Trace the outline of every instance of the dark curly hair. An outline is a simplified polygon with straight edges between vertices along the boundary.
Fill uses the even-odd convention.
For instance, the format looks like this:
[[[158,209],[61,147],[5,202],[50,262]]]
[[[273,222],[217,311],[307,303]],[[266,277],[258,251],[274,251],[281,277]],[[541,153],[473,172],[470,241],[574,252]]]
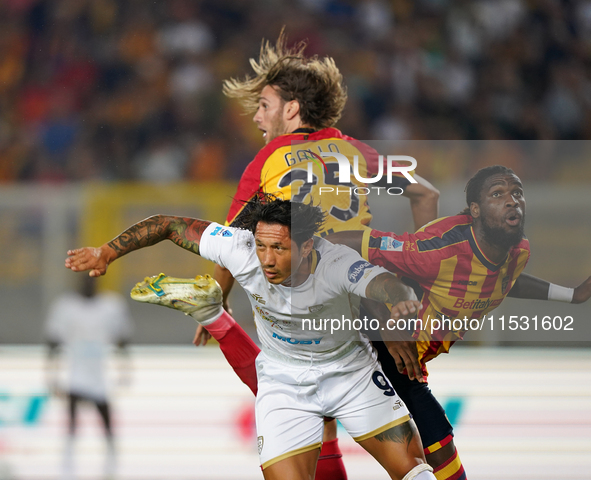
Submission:
[[[255,234],[258,222],[283,225],[289,227],[291,238],[299,247],[321,229],[324,223],[326,214],[320,207],[309,204],[299,203],[281,199],[271,194],[261,193],[249,201],[244,203],[244,208],[231,226],[248,230]]]
[[[252,78],[248,76],[242,80],[232,78],[223,82],[223,91],[226,96],[239,99],[247,112],[253,112],[257,110],[260,95],[264,87],[268,85],[276,87],[278,93],[284,102],[295,100],[299,103],[302,123],[316,129],[331,127],[339,120],[347,100],[347,95],[342,76],[333,59],[329,57],[320,60],[316,55],[308,58],[303,54],[307,43],[301,42],[291,49],[286,47],[286,37],[283,29],[274,47],[267,41],[262,44],[258,62],[251,57],[250,63],[256,75]]]

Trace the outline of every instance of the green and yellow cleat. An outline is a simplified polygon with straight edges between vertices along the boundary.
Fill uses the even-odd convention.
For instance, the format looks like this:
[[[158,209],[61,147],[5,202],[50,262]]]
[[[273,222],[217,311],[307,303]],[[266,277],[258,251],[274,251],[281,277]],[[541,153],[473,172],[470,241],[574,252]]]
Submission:
[[[161,273],[157,276],[147,277],[141,282],[137,283],[131,291],[131,298],[139,302],[156,304],[181,311],[186,314],[192,316],[199,321],[221,314],[222,309],[222,290],[218,283],[209,275],[199,275],[194,278],[186,279],[171,277]]]

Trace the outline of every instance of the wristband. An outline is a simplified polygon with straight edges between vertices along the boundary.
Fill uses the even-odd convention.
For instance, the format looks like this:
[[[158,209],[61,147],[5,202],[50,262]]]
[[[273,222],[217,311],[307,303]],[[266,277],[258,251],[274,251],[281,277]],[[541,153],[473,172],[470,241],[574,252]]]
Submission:
[[[548,293],[548,300],[559,301],[568,303],[572,303],[572,301],[574,294],[574,288],[569,288],[550,283]]]

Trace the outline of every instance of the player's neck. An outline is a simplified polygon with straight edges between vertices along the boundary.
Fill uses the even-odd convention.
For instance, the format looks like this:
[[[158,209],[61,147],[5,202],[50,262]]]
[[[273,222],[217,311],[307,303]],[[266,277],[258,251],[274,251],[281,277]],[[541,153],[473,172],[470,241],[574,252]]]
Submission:
[[[317,130],[317,129],[309,125],[300,123],[297,127],[290,131],[291,133],[298,132],[302,132],[311,133]]]
[[[312,263],[310,254],[302,259],[298,268],[292,274],[289,278],[290,285],[286,285],[284,281],[283,285],[287,286],[296,287],[303,284],[308,278],[311,272],[311,267]]]
[[[499,246],[489,241],[483,231],[479,228],[474,228],[474,235],[480,249],[487,259],[494,264],[498,264],[504,261],[509,251],[506,247]]]

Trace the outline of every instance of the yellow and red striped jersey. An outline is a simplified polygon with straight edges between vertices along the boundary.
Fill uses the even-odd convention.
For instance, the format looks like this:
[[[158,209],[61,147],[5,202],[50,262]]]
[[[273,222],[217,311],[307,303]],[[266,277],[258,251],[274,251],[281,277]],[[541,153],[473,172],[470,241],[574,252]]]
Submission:
[[[511,248],[504,261],[496,265],[485,257],[474,235],[471,215],[459,215],[435,220],[415,233],[405,233],[401,235],[374,230],[363,233],[362,254],[368,261],[414,281],[420,289],[417,293],[422,306],[417,317],[423,320],[423,328],[414,332],[418,342],[419,359],[426,375],[425,363],[441,353],[447,353],[454,342],[462,337],[463,331],[438,330],[431,335],[429,329],[433,319],[479,319],[498,306],[508,294],[527,263],[530,253],[528,240],[524,238],[519,244]]]
[[[367,201],[367,195],[356,193],[355,188],[367,186],[351,175],[351,184],[340,183],[338,176],[338,161],[329,157],[324,159],[325,166],[312,160],[309,151],[317,155],[321,152],[334,152],[343,154],[349,159],[358,157],[359,175],[364,178],[376,174],[379,157],[378,153],[366,144],[345,135],[335,128],[327,128],[317,131],[306,128],[301,128],[292,133],[278,136],[263,148],[248,166],[243,174],[226,220],[228,226],[236,219],[242,210],[245,202],[261,192],[274,194],[281,198],[302,202],[313,202],[327,212],[327,218],[323,229],[319,234],[323,236],[333,232],[345,230],[357,230],[367,228],[372,218]],[[404,188],[409,182],[401,175],[394,175],[390,186]],[[312,166],[312,182],[308,181],[308,164]],[[335,192],[329,192],[331,186]]]

